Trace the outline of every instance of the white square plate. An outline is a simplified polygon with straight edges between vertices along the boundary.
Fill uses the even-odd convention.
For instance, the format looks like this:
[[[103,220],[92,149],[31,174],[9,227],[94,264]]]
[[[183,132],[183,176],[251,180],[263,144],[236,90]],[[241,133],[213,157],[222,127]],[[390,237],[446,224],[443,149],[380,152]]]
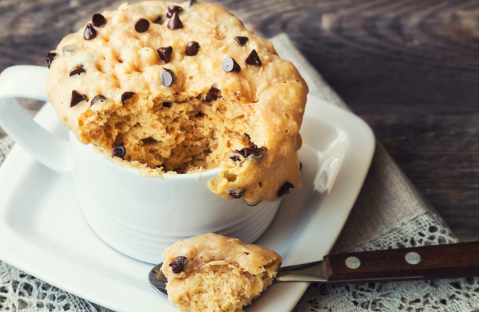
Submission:
[[[152,265],[132,259],[112,249],[95,234],[86,222],[81,212],[70,176],[57,174],[37,162],[16,144],[0,168],[0,259],[66,291],[116,311],[142,312],[151,311],[178,311],[169,302],[150,287],[147,278]],[[304,146],[300,151],[302,166],[302,187],[291,191],[284,199],[273,222],[257,243],[273,249],[282,255],[285,266],[320,260],[330,251],[346,220],[360,190],[372,159],[375,143],[372,131],[360,118],[334,105],[310,96],[308,102],[301,131]],[[284,283],[273,285],[247,310],[267,312],[291,311],[306,289],[309,283]],[[67,137],[66,129],[60,124],[51,105],[47,104],[34,119],[49,131]]]

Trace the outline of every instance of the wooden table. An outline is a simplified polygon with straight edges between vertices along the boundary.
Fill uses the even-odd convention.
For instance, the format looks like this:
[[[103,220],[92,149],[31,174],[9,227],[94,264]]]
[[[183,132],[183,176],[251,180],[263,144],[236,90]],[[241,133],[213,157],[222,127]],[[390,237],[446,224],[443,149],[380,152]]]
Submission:
[[[389,0],[213,0],[233,12],[257,33],[267,38],[285,31],[298,48],[356,113],[368,122],[381,142],[419,190],[439,212],[462,241],[479,240],[479,0],[423,0],[419,1]],[[44,65],[45,55],[58,44],[62,37],[81,28],[91,15],[106,8],[115,9],[124,0],[30,0],[1,0],[0,5],[0,71],[12,65],[23,64]],[[33,114],[41,107],[41,103],[34,101],[22,101],[23,105]]]

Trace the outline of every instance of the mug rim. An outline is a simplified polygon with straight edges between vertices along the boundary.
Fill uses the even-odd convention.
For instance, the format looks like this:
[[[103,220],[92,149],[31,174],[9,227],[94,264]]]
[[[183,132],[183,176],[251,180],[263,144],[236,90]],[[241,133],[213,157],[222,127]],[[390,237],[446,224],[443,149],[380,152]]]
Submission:
[[[69,133],[69,139],[70,143],[73,139],[74,144],[80,144],[78,145],[89,149],[89,152],[103,158],[108,164],[108,166],[111,166],[117,170],[121,169],[135,174],[141,177],[148,178],[157,178],[169,180],[198,180],[205,179],[209,180],[213,178],[218,175],[221,171],[221,167],[206,170],[202,172],[184,173],[164,173],[161,177],[149,176],[145,176],[141,174],[138,169],[134,168],[120,166],[116,164],[109,160],[98,152],[94,151],[92,144],[84,144],[78,141],[78,140],[72,131],[68,131]]]

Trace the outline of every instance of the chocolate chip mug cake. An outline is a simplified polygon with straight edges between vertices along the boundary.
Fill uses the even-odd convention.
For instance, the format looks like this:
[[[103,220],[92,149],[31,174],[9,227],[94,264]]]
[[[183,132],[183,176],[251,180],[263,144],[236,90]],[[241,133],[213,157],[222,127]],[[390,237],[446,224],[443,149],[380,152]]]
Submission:
[[[151,1],[133,5],[128,3],[121,5],[118,10],[95,14],[85,27],[76,33],[66,36],[46,58],[50,70],[47,77],[47,89],[49,97],[61,121],[83,144],[92,144],[94,148],[121,166],[134,167],[143,175],[159,177],[165,172],[188,173],[220,168],[220,174],[209,182],[209,189],[227,199],[243,199],[252,206],[264,200],[273,201],[279,200],[292,189],[300,187],[300,165],[297,152],[302,144],[300,131],[308,90],[307,85],[291,62],[281,59],[270,42],[254,35],[240,20],[224,9],[216,5],[192,1],[179,5],[161,1]]]

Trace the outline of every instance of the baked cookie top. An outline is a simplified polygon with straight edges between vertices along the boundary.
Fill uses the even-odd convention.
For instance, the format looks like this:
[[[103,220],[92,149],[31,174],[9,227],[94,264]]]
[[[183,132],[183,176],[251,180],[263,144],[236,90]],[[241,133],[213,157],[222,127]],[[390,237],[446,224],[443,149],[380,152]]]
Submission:
[[[243,306],[251,304],[252,300],[258,297],[273,281],[277,271],[281,265],[281,256],[267,248],[250,244],[246,244],[237,239],[230,238],[220,235],[210,233],[192,237],[174,244],[163,252],[164,262],[161,269],[168,280],[167,287],[169,300],[174,303],[176,307],[182,311],[242,311]]]
[[[244,198],[250,204],[256,204],[262,200],[277,200],[292,187],[300,187],[299,164],[296,151],[301,147],[300,129],[306,103],[307,85],[291,62],[281,59],[270,42],[254,35],[240,20],[218,5],[191,1],[179,5],[161,1],[151,1],[133,5],[126,2],[116,10],[95,14],[81,30],[64,38],[56,49],[47,55],[47,63],[50,69],[47,79],[48,95],[61,121],[84,144],[93,144],[104,153],[121,160],[125,165],[134,164],[154,176],[169,171],[183,173],[221,167],[221,173],[210,185],[211,190],[227,198]]]

